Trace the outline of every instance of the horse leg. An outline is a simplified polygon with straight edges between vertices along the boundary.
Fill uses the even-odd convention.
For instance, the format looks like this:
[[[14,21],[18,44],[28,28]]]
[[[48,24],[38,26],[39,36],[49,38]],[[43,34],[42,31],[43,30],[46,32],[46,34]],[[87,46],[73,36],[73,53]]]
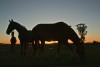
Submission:
[[[57,53],[58,54],[59,53],[62,42],[59,40],[58,42]]]
[[[66,46],[67,47],[71,50],[72,53],[74,53],[74,50],[72,46],[70,44],[69,46],[68,39],[66,43],[66,40],[63,42]]]
[[[25,55],[26,53],[26,43],[23,43],[22,41],[21,46],[21,55]]]
[[[43,40],[41,40],[41,47],[42,53],[44,53],[44,49],[45,41]]]
[[[37,47],[38,45],[39,54],[41,54],[41,45],[38,40]]]
[[[13,47],[13,48],[15,54],[15,43]]]
[[[37,45],[38,41],[36,40],[35,39],[32,43],[34,55],[34,57],[37,51]]]
[[[77,53],[79,54],[81,62],[82,61],[86,60],[85,59],[85,50],[84,45],[78,45],[77,48]]]
[[[40,46],[39,41],[40,40],[35,40],[35,52],[37,52],[39,48],[40,51],[40,49],[39,44]]]
[[[24,55],[26,55],[26,44],[24,44]]]
[[[11,48],[11,52],[13,52],[13,47],[11,43],[11,47],[9,48]]]
[[[34,53],[34,56],[36,52],[35,49],[35,45],[33,40],[32,44]]]
[[[77,58],[76,46],[74,45],[67,45],[68,47],[71,51],[73,57],[72,60],[76,60]]]
[[[21,44],[21,55],[23,55],[23,44]]]

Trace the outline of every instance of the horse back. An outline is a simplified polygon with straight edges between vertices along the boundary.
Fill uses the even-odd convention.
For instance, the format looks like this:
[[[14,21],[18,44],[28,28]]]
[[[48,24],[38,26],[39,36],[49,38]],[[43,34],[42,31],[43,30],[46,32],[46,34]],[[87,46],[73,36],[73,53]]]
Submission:
[[[47,40],[48,39],[49,40],[53,40],[51,39],[56,40],[62,37],[65,37],[67,33],[68,28],[66,27],[70,27],[65,25],[66,24],[61,24],[55,23],[53,24],[39,24],[35,26],[32,30],[32,32],[34,36],[34,37],[38,38],[36,37],[40,38],[38,37],[43,38],[45,38]]]

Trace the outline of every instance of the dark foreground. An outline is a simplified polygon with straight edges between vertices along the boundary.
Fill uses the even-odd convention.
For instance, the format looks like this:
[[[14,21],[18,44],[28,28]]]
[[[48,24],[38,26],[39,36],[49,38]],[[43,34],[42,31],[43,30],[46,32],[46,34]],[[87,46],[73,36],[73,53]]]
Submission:
[[[33,51],[32,52],[31,46],[28,50],[27,48],[27,55],[25,56],[21,56],[20,51],[20,46],[16,46],[16,51],[15,53],[11,53],[10,50],[10,46],[8,45],[0,45],[0,67],[9,67],[7,66],[12,67],[100,67],[100,45],[96,45],[96,46],[90,44],[86,45],[85,44],[86,54],[86,61],[83,62],[79,61],[79,58],[76,58],[78,59],[73,61],[73,59],[72,61],[73,55],[70,50],[71,49],[66,48],[68,47],[63,46],[62,45],[61,50],[58,56],[56,53],[56,51],[57,45],[46,45],[45,48],[45,53],[40,55],[38,54],[35,56],[32,55]]]

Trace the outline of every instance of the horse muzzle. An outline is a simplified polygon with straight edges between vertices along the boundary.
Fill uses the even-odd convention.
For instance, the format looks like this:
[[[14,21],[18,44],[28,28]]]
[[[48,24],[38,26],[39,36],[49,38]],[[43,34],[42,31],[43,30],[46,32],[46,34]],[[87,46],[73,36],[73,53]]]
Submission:
[[[10,35],[10,33],[6,31],[6,34]]]

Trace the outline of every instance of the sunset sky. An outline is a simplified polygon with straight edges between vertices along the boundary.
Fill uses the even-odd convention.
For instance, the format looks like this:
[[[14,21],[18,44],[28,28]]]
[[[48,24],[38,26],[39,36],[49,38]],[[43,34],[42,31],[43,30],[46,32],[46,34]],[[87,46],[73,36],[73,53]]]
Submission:
[[[61,21],[62,21],[72,26],[72,28],[76,31],[77,35],[78,33],[77,29],[75,25],[79,24],[80,23],[84,23],[86,24],[88,28],[87,29],[88,32],[86,36],[86,42],[92,42],[93,40],[100,41],[100,0],[0,0],[0,43],[9,43],[10,37],[10,35],[7,35],[6,32],[7,27],[9,23],[9,19],[11,19],[11,18],[15,21],[21,24],[22,25],[23,25],[29,30],[30,30],[36,25],[40,23],[55,23]],[[17,38],[18,34],[17,31],[15,31],[15,35]]]

